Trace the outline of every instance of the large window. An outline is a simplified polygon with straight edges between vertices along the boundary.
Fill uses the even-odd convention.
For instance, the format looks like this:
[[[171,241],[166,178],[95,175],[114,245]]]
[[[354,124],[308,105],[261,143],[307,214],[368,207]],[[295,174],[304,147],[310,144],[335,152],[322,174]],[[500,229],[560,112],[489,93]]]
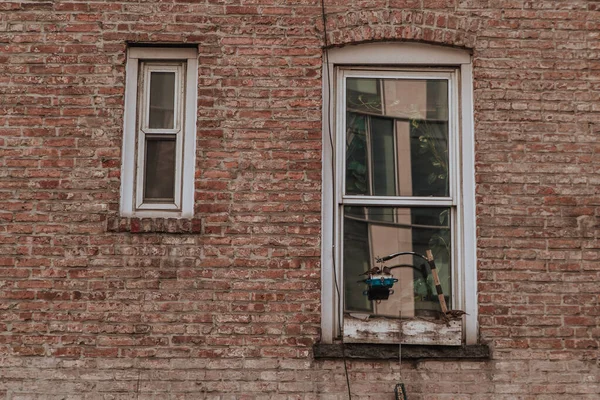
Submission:
[[[194,168],[197,78],[197,50],[188,48],[130,48],[128,54],[127,71],[121,202],[121,214],[125,216],[148,216],[191,217],[193,213]]]
[[[324,178],[331,191],[324,190],[323,293],[323,337],[326,342],[343,332],[345,341],[396,342],[450,344],[472,343],[476,335],[476,312],[474,234],[473,162],[470,91],[470,56],[461,51],[424,45],[397,44],[359,45],[331,51],[327,67],[330,77],[325,94],[332,103],[326,106]],[[426,330],[437,329],[443,305],[451,309],[465,310],[469,315],[454,326],[455,338],[451,331],[438,343],[429,336],[405,338],[403,323],[414,331],[414,321],[423,321]],[[387,298],[378,300],[371,298],[366,272],[375,267],[386,270],[384,277],[396,281]],[[432,273],[429,263],[417,255],[403,255],[380,263],[376,260],[399,252],[410,252],[425,255],[430,253],[435,261],[437,276]]]

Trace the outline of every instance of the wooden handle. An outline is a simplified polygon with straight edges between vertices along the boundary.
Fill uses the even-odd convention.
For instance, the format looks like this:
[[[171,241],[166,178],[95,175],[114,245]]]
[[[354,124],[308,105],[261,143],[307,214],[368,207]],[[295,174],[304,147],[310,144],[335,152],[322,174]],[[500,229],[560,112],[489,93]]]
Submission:
[[[438,298],[440,304],[441,310],[445,315],[448,311],[440,281],[438,273],[435,264],[432,252],[429,248],[426,252],[426,256],[429,262]]]

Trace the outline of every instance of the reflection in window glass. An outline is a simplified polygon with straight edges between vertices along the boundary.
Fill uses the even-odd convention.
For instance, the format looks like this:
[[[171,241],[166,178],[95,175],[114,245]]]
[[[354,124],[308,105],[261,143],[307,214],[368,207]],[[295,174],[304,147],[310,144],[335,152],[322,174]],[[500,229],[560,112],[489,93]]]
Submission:
[[[412,191],[413,195],[425,197],[432,196],[445,197],[449,196],[449,181],[448,177],[449,169],[447,131],[448,133],[448,122],[433,122],[425,120],[412,120],[410,130],[410,142]]]
[[[393,120],[384,118],[370,117],[371,145],[371,150],[373,185],[371,193],[377,196],[392,196],[396,195],[396,175],[394,147],[394,137]]]
[[[150,76],[150,91],[149,128],[154,129],[174,129],[175,90],[175,72],[151,72]]]
[[[381,81],[380,79],[367,78],[348,78],[347,83],[347,107],[349,111],[356,111],[374,114],[381,114],[382,110],[381,93],[380,87]]]
[[[411,256],[402,256],[381,264],[375,263],[375,258],[403,251],[411,251],[425,255],[427,249],[432,251],[439,274],[442,288],[448,304],[451,300],[451,242],[450,209],[445,207],[346,207],[344,209],[344,250],[343,254],[344,269],[345,311],[368,312],[377,315],[396,317],[428,316],[440,310],[439,302],[429,267],[422,258]],[[391,268],[392,275],[400,281],[394,285],[394,292],[389,299],[378,303],[369,301],[363,293],[367,288],[366,284],[359,282],[366,278],[362,273],[375,266],[386,266]]]
[[[448,92],[447,80],[348,78],[346,88],[346,194],[355,195],[449,197]]]
[[[367,296],[363,295],[364,285],[358,285],[357,281],[366,277],[362,273],[369,269],[370,260],[368,240],[367,224],[364,223],[364,209],[361,207],[346,207],[346,212],[348,217],[344,222],[344,258],[345,262],[344,266],[345,274],[348,278],[345,283],[344,288],[345,309],[349,310],[365,312],[371,312],[373,309],[372,302],[368,300]]]
[[[367,164],[368,160],[367,155],[367,129],[366,125],[367,117],[361,114],[348,112],[347,116],[346,175],[346,193],[360,195],[365,195],[369,193],[369,189],[370,182]]]
[[[175,176],[175,159],[176,141],[173,139],[147,139],[146,146],[144,185],[144,200],[167,201],[173,202],[174,198]]]

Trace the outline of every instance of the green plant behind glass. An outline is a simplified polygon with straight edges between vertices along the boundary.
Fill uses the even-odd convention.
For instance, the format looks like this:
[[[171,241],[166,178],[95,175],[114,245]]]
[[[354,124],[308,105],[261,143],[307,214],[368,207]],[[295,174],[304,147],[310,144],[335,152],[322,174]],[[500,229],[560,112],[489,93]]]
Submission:
[[[428,169],[427,182],[432,189],[432,193],[449,195],[449,164],[447,130],[447,124],[415,119],[411,121],[412,135],[418,137],[418,157],[425,158]],[[433,233],[429,240],[429,245],[440,271],[440,277],[443,282],[445,294],[449,294],[450,284],[451,239],[449,209],[445,209],[439,213],[438,220],[440,228]]]
[[[438,186],[447,197],[448,193],[448,166],[449,162],[448,157],[448,144],[446,131],[447,133],[447,124],[430,123],[424,120],[412,119],[411,124],[412,132],[411,136],[418,137],[418,156],[428,159],[427,167],[430,171],[427,177],[428,184]]]
[[[347,132],[346,136],[347,140],[346,161],[346,193],[349,194],[368,195],[367,151],[366,136],[366,117],[352,112],[347,112]]]

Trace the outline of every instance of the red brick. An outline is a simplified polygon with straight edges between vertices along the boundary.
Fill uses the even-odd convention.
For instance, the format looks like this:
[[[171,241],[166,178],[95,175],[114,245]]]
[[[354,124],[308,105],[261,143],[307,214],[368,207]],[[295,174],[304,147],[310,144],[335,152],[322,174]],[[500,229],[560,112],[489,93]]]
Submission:
[[[8,397],[130,396],[163,397],[168,390],[175,397],[195,398],[209,392],[232,398],[334,398],[347,396],[341,360],[314,361],[309,348],[320,339],[320,305],[322,16],[320,2],[304,0],[232,2],[183,0],[130,3],[101,1],[89,2],[1,2],[4,33],[0,33],[0,223],[1,329],[0,351],[5,355],[0,383]],[[479,399],[495,397],[590,398],[600,393],[597,362],[599,313],[597,220],[600,199],[596,194],[600,86],[597,82],[598,7],[585,1],[491,2],[467,0],[324,1],[330,46],[377,41],[422,41],[472,50],[474,64],[480,339],[492,347],[492,361],[421,361],[416,365],[389,360],[348,362],[353,397],[389,398],[401,368],[411,398],[452,398]],[[130,219],[118,217],[126,51],[126,42],[198,43],[200,53],[195,214],[192,220]]]

